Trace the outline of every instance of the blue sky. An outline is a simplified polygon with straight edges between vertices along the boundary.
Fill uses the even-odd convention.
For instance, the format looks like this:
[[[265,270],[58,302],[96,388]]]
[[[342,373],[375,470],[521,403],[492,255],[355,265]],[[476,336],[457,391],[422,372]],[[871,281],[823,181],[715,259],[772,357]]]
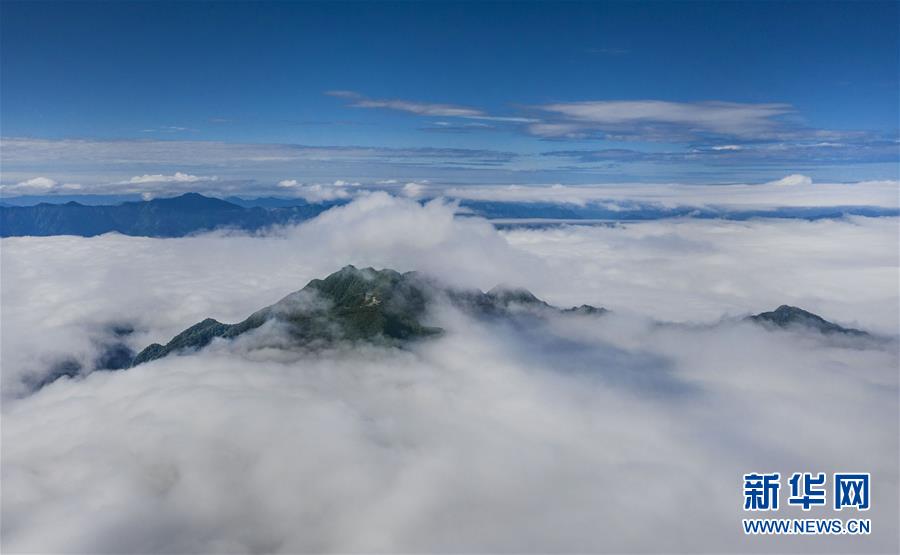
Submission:
[[[832,182],[898,178],[898,61],[900,18],[897,2],[545,3],[158,3],[2,2],[0,132],[3,138],[4,184],[8,186],[38,177],[85,187],[127,181],[130,176],[189,174],[253,188],[283,180],[425,180],[454,184],[657,182],[714,183],[769,181],[796,172]]]

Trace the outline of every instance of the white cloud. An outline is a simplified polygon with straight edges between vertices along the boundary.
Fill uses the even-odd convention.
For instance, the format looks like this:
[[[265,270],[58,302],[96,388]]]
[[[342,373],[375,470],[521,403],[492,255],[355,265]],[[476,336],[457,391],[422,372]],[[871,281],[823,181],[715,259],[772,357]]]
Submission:
[[[348,199],[365,191],[352,191],[347,189],[355,187],[360,187],[360,182],[350,182],[342,180],[337,180],[332,183],[328,184],[315,183],[311,184],[305,184],[300,182],[295,179],[286,179],[278,182],[278,187],[289,191],[293,195],[303,198],[309,202],[322,202],[326,201]]]
[[[51,189],[58,184],[55,180],[45,177],[36,177],[17,183],[17,187],[30,187],[38,189]]]
[[[376,193],[269,236],[216,233],[176,239],[106,236],[2,239],[2,293],[3,552],[536,552],[711,551],[896,552],[898,545],[898,356],[895,343],[865,347],[827,342],[805,333],[773,333],[748,324],[709,325],[723,316],[796,303],[837,321],[897,335],[898,219],[850,218],[838,221],[679,221],[500,232],[479,218],[453,218],[454,207],[436,200],[425,205]],[[422,270],[459,286],[521,285],[554,304],[602,304],[617,310],[607,318],[552,318],[521,327],[477,321],[446,307],[430,315],[448,334],[406,349],[339,349],[311,354],[255,349],[251,340],[215,344],[199,354],[165,359],[120,373],[95,373],[82,380],[62,380],[29,397],[13,399],[15,379],[67,354],[88,361],[97,353],[93,337],[105,322],[135,322],[134,347],[164,339],[207,316],[231,323],[347,263]],[[873,472],[873,534],[860,537],[746,538],[741,532],[741,474],[750,470],[834,472],[853,468]],[[691,325],[655,326],[647,315]]]
[[[559,305],[572,305],[584,302],[606,305],[614,309],[636,311],[645,316],[680,322],[714,321],[724,314],[737,315],[787,303],[806,308],[835,320],[893,334],[900,315],[900,295],[894,286],[900,277],[900,241],[897,218],[850,218],[839,221],[769,220],[730,221],[685,219],[591,227],[577,226],[539,231],[519,229],[503,233],[513,247],[526,251],[550,268],[549,276],[566,274],[566,284],[537,283],[538,274],[527,280],[529,289]]]
[[[333,186],[338,187],[357,187],[361,185],[359,182],[353,182],[342,180],[337,180],[333,182]]]
[[[14,184],[4,185],[0,185],[0,192],[19,194],[43,194],[61,192],[69,192],[76,191],[82,188],[81,184],[73,183],[60,183],[53,179],[43,176],[39,176],[24,180]]]
[[[416,198],[422,196],[425,192],[427,190],[427,186],[421,183],[413,182],[409,182],[404,185],[402,189],[402,194],[407,197]]]
[[[453,187],[444,190],[443,194],[451,198],[519,202],[554,202],[584,205],[590,202],[614,201],[628,201],[658,203],[667,207],[686,206],[742,209],[794,207],[872,206],[886,208],[899,208],[900,202],[897,193],[900,181],[870,181],[854,183],[817,183],[813,186],[809,176],[792,175],[777,181],[761,184],[699,185],[671,184],[616,184],[589,186],[531,186]]]
[[[122,183],[133,184],[160,183],[194,183],[206,181],[215,181],[219,178],[215,176],[200,176],[188,174],[181,172],[177,172],[171,175],[157,174],[147,174],[139,176],[135,176]]]
[[[528,128],[533,134],[552,137],[574,135],[595,131],[623,137],[634,135],[647,139],[707,133],[737,137],[759,137],[775,131],[781,126],[776,118],[792,112],[793,108],[789,104],[774,103],[752,104],[716,101],[698,102],[675,102],[656,100],[634,101],[589,101],[547,104],[536,107],[561,121],[540,122]]]
[[[814,183],[810,177],[800,174],[792,174],[783,178],[768,183],[765,185],[778,186],[786,186],[790,187],[797,186],[809,186]]]
[[[428,179],[420,179],[413,181],[402,182],[396,179],[388,179],[384,180],[377,180],[371,190],[381,190],[397,196],[409,198],[437,197],[441,195],[443,190],[440,186],[433,186]]]

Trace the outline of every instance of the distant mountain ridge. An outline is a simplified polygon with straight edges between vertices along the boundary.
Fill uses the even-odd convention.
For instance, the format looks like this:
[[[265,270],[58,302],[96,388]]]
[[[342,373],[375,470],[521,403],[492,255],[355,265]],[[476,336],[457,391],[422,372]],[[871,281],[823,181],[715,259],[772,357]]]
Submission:
[[[59,205],[44,203],[33,206],[0,206],[0,237],[65,235],[92,236],[110,232],[118,232],[126,235],[160,237],[178,237],[197,232],[225,228],[253,231],[276,225],[295,223],[309,219],[332,207],[334,204],[311,204],[303,202],[296,205],[265,208],[258,206],[240,206],[231,202],[194,193],[188,193],[181,196],[109,205],[88,205],[72,202]]]
[[[302,198],[286,198],[270,196],[268,197],[257,197],[247,198],[235,196],[228,196],[223,200],[247,208],[259,207],[262,208],[282,208],[300,206],[306,206],[313,204]],[[329,206],[333,206],[346,203],[348,201],[332,201],[318,204],[325,204]]]
[[[265,197],[247,198],[232,196],[221,199],[189,193],[177,197],[103,204],[89,199],[90,195],[62,197],[29,197],[44,201],[54,198],[76,198],[81,201],[28,203],[28,197],[0,198],[0,237],[65,235],[90,236],[113,232],[137,236],[178,237],[219,228],[227,228],[254,231],[274,225],[293,224],[312,218],[331,208],[348,203],[348,199],[312,203],[300,198]],[[788,207],[748,210],[688,206],[666,207],[654,204],[618,201],[613,206],[606,202],[594,201],[581,205],[546,202],[498,201],[460,199],[458,216],[476,216],[495,220],[494,225],[501,228],[522,226],[533,227],[595,221],[608,222],[654,220],[677,217],[740,220],[759,218],[785,218],[813,220],[854,215],[873,217],[897,217],[900,213],[899,209],[868,206],[824,207]],[[424,197],[417,202],[423,203],[432,199]],[[109,202],[114,197],[100,196]]]

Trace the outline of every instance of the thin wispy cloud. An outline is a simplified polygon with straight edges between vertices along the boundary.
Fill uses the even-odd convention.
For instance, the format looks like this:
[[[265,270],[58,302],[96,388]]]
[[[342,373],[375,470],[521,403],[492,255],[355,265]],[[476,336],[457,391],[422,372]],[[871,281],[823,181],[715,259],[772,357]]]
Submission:
[[[458,133],[476,133],[482,131],[507,131],[547,140],[563,142],[605,141],[626,142],[638,145],[664,142],[683,145],[682,149],[661,152],[653,148],[601,149],[590,151],[553,151],[546,154],[579,159],[583,162],[663,163],[687,165],[706,164],[724,168],[750,162],[783,166],[792,163],[815,163],[836,165],[897,162],[900,158],[896,133],[813,128],[799,123],[801,114],[791,104],[782,102],[746,103],[720,100],[679,102],[657,99],[635,100],[590,100],[517,106],[518,115],[498,116],[476,107],[448,104],[427,103],[403,99],[373,99],[352,91],[331,91],[326,94],[347,100],[350,107],[391,110],[420,116],[441,118],[419,129],[427,132]]]
[[[338,90],[340,91],[327,91],[325,94],[350,101],[349,107],[360,108],[373,108],[393,110],[409,113],[421,116],[442,117],[450,117],[512,123],[526,123],[536,121],[531,118],[521,117],[499,116],[489,114],[482,110],[470,107],[448,104],[420,102],[400,99],[372,99],[352,91]]]
[[[857,163],[888,164],[898,161],[898,144],[889,138],[846,138],[840,142],[824,140],[797,142],[724,142],[688,145],[682,150],[643,151],[639,147],[571,150],[554,149],[523,155],[511,151],[469,148],[396,148],[353,146],[321,146],[268,143],[231,143],[211,141],[117,140],[0,138],[3,165],[2,192],[11,195],[63,193],[65,184],[79,184],[84,193],[144,193],[149,187],[158,194],[190,191],[256,194],[277,194],[276,182],[293,177],[307,183],[331,183],[337,180],[371,183],[388,179],[472,186],[495,185],[584,184],[675,181],[681,183],[698,182],[698,170],[706,168],[705,184],[766,182],[790,173],[802,172],[821,180],[826,167]],[[459,125],[484,123],[448,117],[440,131],[478,133],[481,126],[459,129]],[[853,172],[845,181],[870,180],[872,174]],[[742,176],[727,170],[736,166],[748,168]],[[39,176],[58,182],[54,187],[42,180],[26,183]],[[898,179],[895,168],[889,179]]]
[[[82,183],[85,188],[106,193],[130,192],[143,182],[173,185],[207,185],[212,182],[207,178],[191,181],[190,176],[218,176],[217,187],[232,185],[246,190],[265,183],[272,185],[288,176],[295,175],[314,182],[328,182],[336,180],[425,179],[436,173],[482,172],[510,168],[519,156],[509,151],[483,149],[419,147],[401,148],[354,146],[321,146],[269,143],[231,143],[212,141],[116,140],[2,138],[0,142],[3,166],[3,184],[9,193],[10,186],[38,175],[54,176],[57,181]]]
[[[640,150],[636,148],[611,148],[592,150],[553,150],[543,152],[543,156],[564,158],[587,164],[603,162],[630,163],[648,163],[694,165],[698,164],[724,167],[741,163],[752,164],[758,167],[768,165],[827,164],[832,165],[854,163],[890,163],[900,161],[900,149],[895,141],[875,135],[846,137],[840,142],[811,140],[763,142],[751,141],[741,144],[706,144],[690,145],[682,150]]]
[[[485,131],[497,131],[503,128],[493,123],[488,123],[481,121],[468,121],[459,123],[448,121],[433,121],[420,129],[427,132],[442,133],[471,133]]]
[[[527,133],[546,138],[584,139],[594,137],[626,140],[630,139],[653,140],[694,138],[708,136],[720,136],[753,139],[773,136],[778,131],[787,129],[781,117],[795,113],[795,109],[788,103],[743,103],[720,101],[688,102],[676,102],[660,100],[594,100],[545,104],[528,107],[538,115],[504,116],[492,115],[481,109],[467,106],[422,102],[403,99],[373,99],[352,91],[326,91],[327,95],[348,100],[350,107],[388,109],[422,116],[473,119],[520,124]]]
[[[895,209],[900,208],[900,198],[897,194],[900,182],[891,180],[850,183],[817,183],[808,175],[792,174],[765,183],[757,184],[698,185],[684,184],[611,184],[599,186],[571,186],[557,185],[540,187],[518,186],[496,187],[450,187],[441,191],[443,195],[452,198],[506,202],[552,202],[583,206],[589,203],[606,203],[613,207],[623,203],[645,203],[667,207],[714,207],[728,209],[771,209],[781,207],[826,207],[867,206]]]
[[[142,133],[178,133],[190,131],[195,131],[197,130],[188,127],[180,126],[158,126],[160,127],[146,128],[141,130]]]
[[[146,174],[133,177],[121,183],[126,184],[164,183],[196,183],[206,181],[218,181],[218,176],[199,176],[180,172],[176,172],[170,175],[156,174]]]
[[[120,166],[129,166],[139,164],[182,164],[285,161],[293,160],[346,161],[366,159],[384,161],[444,159],[486,161],[509,161],[518,156],[513,152],[481,149],[422,147],[401,148],[354,146],[325,146],[267,143],[231,143],[215,141],[100,140],[84,139],[45,139],[0,137],[4,164],[34,164],[51,160],[55,162],[89,162]]]
[[[710,135],[746,138],[757,138],[768,135],[780,128],[782,124],[777,118],[791,113],[795,110],[788,104],[780,103],[751,104],[716,101],[688,103],[657,100],[642,100],[638,101],[590,101],[547,104],[535,107],[550,117],[550,121],[541,122],[528,127],[529,132],[544,137],[570,137],[582,138],[598,133],[608,137],[653,140]]]

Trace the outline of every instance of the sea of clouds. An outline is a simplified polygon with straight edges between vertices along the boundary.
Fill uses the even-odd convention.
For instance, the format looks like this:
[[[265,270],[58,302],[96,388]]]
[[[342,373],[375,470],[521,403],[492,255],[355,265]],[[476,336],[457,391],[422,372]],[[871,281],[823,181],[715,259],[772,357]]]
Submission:
[[[482,219],[454,217],[454,207],[437,200],[425,205],[376,192],[300,225],[257,236],[220,232],[175,239],[105,236],[2,239],[2,249],[2,546],[4,552],[77,552],[81,553],[340,552],[894,552],[898,551],[898,275],[898,219],[784,220],[668,220],[612,226],[498,230]],[[168,338],[206,317],[232,323],[349,263],[430,273],[452,286],[488,289],[498,284],[524,287],[556,306],[590,304],[614,310],[606,316],[559,315],[524,326],[478,321],[449,307],[436,307],[430,317],[448,333],[403,350],[356,346],[314,353],[252,348],[249,341],[217,342],[197,354],[164,358],[126,371],[88,373],[112,326],[134,326],[126,340],[134,350]],[[767,538],[742,535],[742,474],[753,471],[872,472],[871,536]],[[770,331],[735,317],[782,305],[793,304],[877,335],[878,341],[835,341],[807,331]],[[88,375],[61,379],[33,393],[28,387],[58,361],[75,358]],[[835,516],[827,508],[801,516]]]

